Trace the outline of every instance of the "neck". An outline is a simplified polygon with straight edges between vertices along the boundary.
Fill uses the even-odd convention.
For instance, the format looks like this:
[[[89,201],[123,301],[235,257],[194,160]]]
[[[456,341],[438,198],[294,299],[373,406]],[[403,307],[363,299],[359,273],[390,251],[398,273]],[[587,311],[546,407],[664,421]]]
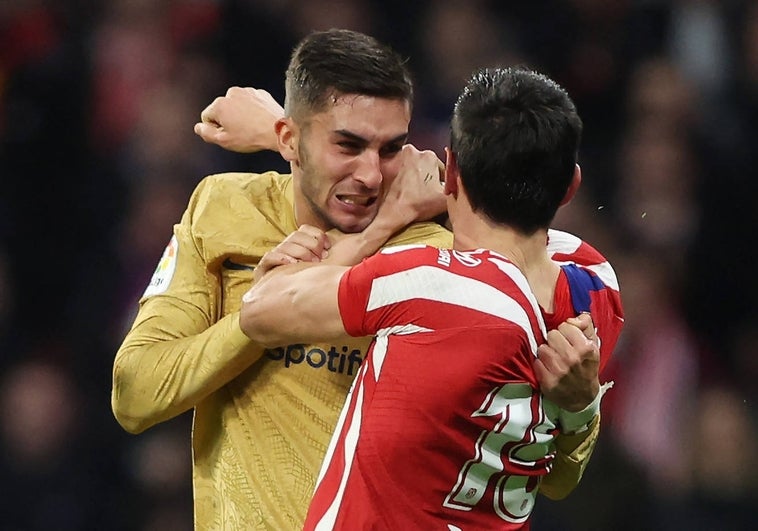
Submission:
[[[548,312],[553,313],[553,296],[560,269],[547,255],[547,232],[543,228],[527,236],[507,226],[501,225],[478,216],[468,218],[467,224],[455,223],[454,228],[454,249],[459,250],[469,250],[479,248],[489,249],[505,256],[519,268],[526,278],[541,307]]]

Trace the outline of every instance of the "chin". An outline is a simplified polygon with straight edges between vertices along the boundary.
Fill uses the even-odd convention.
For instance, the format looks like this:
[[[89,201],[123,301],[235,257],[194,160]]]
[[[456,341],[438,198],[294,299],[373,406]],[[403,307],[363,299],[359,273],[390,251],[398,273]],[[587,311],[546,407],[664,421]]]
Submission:
[[[337,229],[342,232],[347,234],[354,233],[358,233],[363,231],[373,220],[374,216],[370,218],[364,218],[359,220],[355,220],[340,222],[334,224]]]

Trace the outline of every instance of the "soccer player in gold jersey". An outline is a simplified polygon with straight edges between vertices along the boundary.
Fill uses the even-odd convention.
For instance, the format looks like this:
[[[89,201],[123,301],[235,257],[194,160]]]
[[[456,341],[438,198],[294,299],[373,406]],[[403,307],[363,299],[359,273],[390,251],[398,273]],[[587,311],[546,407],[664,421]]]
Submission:
[[[291,175],[272,172],[258,174],[232,173],[208,176],[198,185],[143,296],[135,321],[115,357],[113,377],[112,407],[122,427],[134,434],[194,408],[192,443],[196,529],[297,529],[302,526],[318,472],[344,399],[371,340],[348,338],[327,344],[292,344],[266,349],[250,341],[239,328],[241,298],[255,279],[255,268],[264,256],[284,261],[298,259],[320,260],[328,251],[328,238],[312,256],[294,256],[303,226],[358,235],[367,254],[382,246],[419,242],[449,248],[452,234],[436,223],[415,221],[432,217],[444,208],[444,196],[436,178],[440,163],[434,154],[406,146],[413,94],[410,78],[402,60],[391,50],[364,34],[343,30],[311,33],[295,49],[287,72],[285,114],[275,124],[277,149],[291,165]],[[570,440],[554,472],[556,493],[566,494],[577,483],[597,433],[596,421],[590,430]]]

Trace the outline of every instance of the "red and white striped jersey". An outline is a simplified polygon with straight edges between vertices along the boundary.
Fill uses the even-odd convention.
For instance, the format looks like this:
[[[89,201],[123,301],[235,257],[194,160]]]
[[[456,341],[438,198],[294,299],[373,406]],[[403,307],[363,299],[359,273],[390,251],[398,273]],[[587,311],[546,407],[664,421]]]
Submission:
[[[345,328],[352,336],[376,335],[345,405],[326,456],[304,529],[524,529],[534,504],[540,477],[550,472],[558,409],[542,401],[531,366],[538,346],[544,341],[545,327],[538,305],[522,273],[503,256],[487,250],[463,252],[427,247],[387,249],[346,272],[341,281],[338,300]]]
[[[601,377],[623,328],[624,317],[617,277],[612,267],[605,257],[593,247],[572,234],[561,231],[550,229],[548,233],[548,255],[563,268],[554,293],[554,314],[543,314],[548,330],[554,329],[565,320],[582,312],[590,312],[600,341],[600,369]]]

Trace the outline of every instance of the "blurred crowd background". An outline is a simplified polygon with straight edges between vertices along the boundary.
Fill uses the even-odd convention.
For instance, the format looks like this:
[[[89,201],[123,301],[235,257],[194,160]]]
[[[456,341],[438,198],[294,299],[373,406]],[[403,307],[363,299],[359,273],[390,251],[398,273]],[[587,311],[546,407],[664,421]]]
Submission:
[[[580,235],[610,257],[619,276],[627,315],[626,327],[605,378],[617,382],[603,402],[604,432],[581,485],[566,501],[537,503],[534,530],[753,530],[758,499],[758,384],[758,284],[750,270],[757,263],[758,171],[758,2],[751,0],[533,0],[523,2],[472,0],[0,0],[0,482],[0,530],[171,530],[192,529],[189,413],[134,437],[121,430],[110,412],[111,363],[142,293],[195,185],[209,172],[288,170],[274,154],[234,155],[204,143],[191,132],[202,108],[232,85],[264,87],[282,102],[284,72],[292,46],[310,30],[344,26],[373,34],[407,56],[418,87],[411,136],[416,146],[443,152],[454,97],[475,67],[520,64],[541,70],[560,82],[574,98],[586,127],[580,159],[585,181],[578,197],[560,213],[555,225]]]

